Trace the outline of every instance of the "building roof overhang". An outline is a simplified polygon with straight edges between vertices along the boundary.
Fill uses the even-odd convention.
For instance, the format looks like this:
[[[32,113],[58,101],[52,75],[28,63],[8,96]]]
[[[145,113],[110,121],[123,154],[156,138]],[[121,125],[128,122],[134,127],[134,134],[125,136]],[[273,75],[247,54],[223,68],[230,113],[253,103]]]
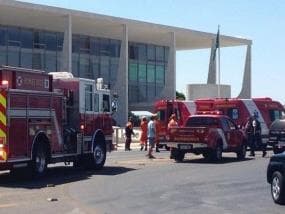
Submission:
[[[63,18],[70,15],[72,19],[72,29],[73,33],[83,34],[117,39],[121,39],[123,34],[123,25],[127,26],[128,32],[128,37],[129,41],[150,43],[164,45],[170,44],[171,38],[171,33],[175,33],[176,50],[190,50],[211,48],[212,40],[216,38],[216,34],[176,27],[122,18],[92,13],[41,5],[9,0],[0,0],[0,24],[16,26],[21,26],[46,30],[57,31],[64,31],[66,23]],[[247,45],[253,44],[251,40],[243,38],[221,35],[220,36],[220,47],[227,47]]]

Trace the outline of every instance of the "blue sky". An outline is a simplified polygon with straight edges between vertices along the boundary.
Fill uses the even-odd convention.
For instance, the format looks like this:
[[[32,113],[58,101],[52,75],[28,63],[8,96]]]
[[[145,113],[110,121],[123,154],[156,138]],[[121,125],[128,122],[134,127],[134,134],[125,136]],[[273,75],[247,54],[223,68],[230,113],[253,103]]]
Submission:
[[[239,36],[253,40],[252,53],[252,93],[253,97],[271,97],[284,103],[285,101],[284,83],[285,53],[285,2],[281,0],[170,0],[80,0],[26,0],[26,2],[30,2],[97,13],[114,16],[168,25],[215,33],[217,32],[217,26],[220,25],[220,33],[231,36]],[[207,79],[209,58],[210,50],[197,50],[195,51],[187,51],[177,52],[177,90],[184,93],[186,84],[193,83],[206,83]],[[244,66],[246,49],[245,47],[221,48],[221,84],[231,84],[233,97],[237,96],[240,92]]]

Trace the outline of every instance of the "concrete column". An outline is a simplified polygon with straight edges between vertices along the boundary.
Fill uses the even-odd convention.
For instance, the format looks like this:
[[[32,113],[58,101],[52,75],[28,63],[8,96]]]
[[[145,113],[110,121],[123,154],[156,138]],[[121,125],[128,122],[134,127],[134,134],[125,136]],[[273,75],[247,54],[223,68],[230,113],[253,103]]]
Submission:
[[[251,97],[252,92],[250,91],[252,90],[251,87],[252,87],[251,84],[251,45],[249,45],[247,46],[247,50],[245,64],[243,79],[242,88],[240,94],[239,93],[238,98],[246,99],[250,99]]]
[[[64,17],[64,25],[65,27],[64,32],[63,51],[61,66],[61,71],[72,72],[72,19],[70,14],[69,14],[65,16]]]
[[[176,41],[175,34],[176,33],[172,32],[169,34],[170,38],[169,47],[168,66],[166,71],[165,72],[165,87],[163,92],[162,95],[164,99],[175,99],[176,95]]]
[[[119,66],[117,74],[116,82],[112,91],[118,94],[119,95],[118,102],[118,110],[113,116],[116,121],[117,121],[118,125],[123,126],[125,125],[128,119],[128,54],[128,28],[127,24],[122,26],[122,31],[121,44],[120,53]]]
[[[210,58],[209,62],[209,66],[208,77],[207,84],[216,84],[216,50],[217,52],[216,47],[216,39],[212,39],[212,44]]]

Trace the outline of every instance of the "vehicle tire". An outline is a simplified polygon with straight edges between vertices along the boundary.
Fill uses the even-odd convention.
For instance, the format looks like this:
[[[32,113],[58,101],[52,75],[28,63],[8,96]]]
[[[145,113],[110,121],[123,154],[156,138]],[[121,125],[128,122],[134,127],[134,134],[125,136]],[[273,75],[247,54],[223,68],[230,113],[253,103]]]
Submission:
[[[174,148],[172,149],[171,150],[171,154],[170,158],[175,160],[177,162],[182,162],[184,158],[185,154],[185,153],[178,149]]]
[[[217,144],[216,148],[213,150],[213,155],[212,153],[213,160],[218,162],[222,160],[222,153],[223,151],[222,144]]]
[[[273,153],[276,154],[282,153],[282,150],[279,149],[275,146],[273,146]]]
[[[243,143],[240,147],[238,152],[237,153],[237,159],[240,160],[244,160],[245,159],[247,147],[246,144]]]
[[[174,156],[175,161],[178,162],[182,162],[185,156],[185,153],[183,151],[179,151],[178,149],[178,152],[176,156],[175,158]]]
[[[210,152],[203,152],[202,154],[205,159],[209,159],[211,155]]]
[[[35,177],[41,177],[44,175],[45,175],[47,168],[48,157],[47,153],[48,154],[46,146],[43,144],[38,144],[35,149],[32,161],[32,167],[31,165],[32,172]]]
[[[166,144],[165,147],[165,149],[168,151],[170,151],[170,146],[169,148]]]
[[[278,204],[285,204],[285,182],[284,177],[279,171],[275,171],[272,176],[271,185],[271,194],[274,202]]]
[[[102,142],[100,142],[95,144],[94,149],[92,155],[92,168],[97,169],[102,169],[105,163],[106,159],[106,147],[104,143]]]

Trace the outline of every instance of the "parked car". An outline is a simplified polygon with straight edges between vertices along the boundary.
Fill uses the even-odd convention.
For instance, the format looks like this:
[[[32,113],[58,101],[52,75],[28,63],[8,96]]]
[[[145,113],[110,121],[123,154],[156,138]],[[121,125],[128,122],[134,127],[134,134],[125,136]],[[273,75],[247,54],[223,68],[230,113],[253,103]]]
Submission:
[[[285,204],[285,152],[282,152],[284,153],[273,155],[270,159],[270,161],[268,165],[267,172],[267,182],[271,184],[271,194],[274,202],[280,204]]]
[[[269,135],[268,145],[272,146],[274,154],[281,153],[284,151],[285,151],[285,119],[281,119],[279,120],[275,120],[272,124],[270,128]]]
[[[224,115],[216,114],[204,114],[202,115],[195,115],[188,117],[183,127],[173,127],[169,129],[167,138],[168,140],[166,145],[171,148],[171,158],[175,159],[176,161],[180,162],[184,159],[185,153],[193,153],[198,155],[201,154],[207,159],[211,159],[219,162],[222,158],[222,152],[236,152],[238,160],[244,159],[246,154],[246,142],[244,134],[230,118]]]

